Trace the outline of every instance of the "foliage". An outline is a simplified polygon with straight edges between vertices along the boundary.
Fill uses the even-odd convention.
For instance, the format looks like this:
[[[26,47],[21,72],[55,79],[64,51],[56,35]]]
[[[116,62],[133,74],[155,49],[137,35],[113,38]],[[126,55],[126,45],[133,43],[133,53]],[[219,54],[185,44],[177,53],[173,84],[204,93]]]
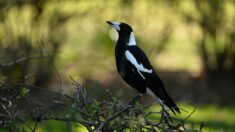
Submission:
[[[18,1],[11,0],[9,1],[0,1],[0,17],[1,15],[0,24],[0,53],[1,63],[6,63],[10,61],[17,60],[21,61],[21,63],[15,63],[11,68],[1,65],[0,68],[1,75],[7,75],[12,78],[15,78],[15,80],[9,80],[9,83],[13,83],[20,82],[20,77],[22,77],[34,74],[34,83],[39,86],[45,86],[55,72],[53,66],[54,61],[60,46],[66,39],[64,32],[65,28],[64,25],[68,19],[70,14],[64,14],[60,12],[55,9],[48,11],[48,8],[46,8],[47,1],[43,0],[32,1],[28,0]],[[30,61],[31,56],[47,56],[47,58],[39,63],[36,61]],[[48,17],[49,13],[54,13],[52,17]],[[19,60],[21,59],[26,59],[23,61]]]
[[[234,23],[234,2],[217,0],[216,2],[207,1],[203,2],[193,1],[177,1],[173,0],[161,1],[151,1],[153,0],[143,1],[139,0],[135,1],[108,1],[104,5],[101,1],[91,2],[82,0],[68,1],[39,0],[37,1],[26,0],[16,1],[0,1],[0,17],[1,15],[0,24],[0,57],[4,63],[14,59],[23,56],[37,55],[46,51],[53,52],[55,56],[51,56],[50,60],[37,64],[30,62],[25,63],[26,67],[20,65],[6,71],[16,74],[25,74],[28,69],[32,69],[38,75],[35,80],[36,84],[45,83],[50,80],[54,71],[46,71],[47,64],[55,61],[69,72],[83,79],[98,76],[96,72],[90,73],[92,63],[86,61],[87,57],[93,60],[98,60],[95,65],[104,75],[108,72],[100,68],[104,67],[110,71],[110,55],[113,55],[113,51],[114,47],[107,34],[107,30],[108,26],[105,27],[105,21],[111,19],[126,21],[132,25],[138,42],[153,59],[153,64],[165,70],[176,67],[176,70],[200,70],[202,66],[207,73],[224,73],[233,75],[234,55],[233,39],[234,33],[233,27]],[[41,46],[40,39],[47,44],[43,51],[38,50]],[[55,58],[60,48],[64,54],[59,55],[60,60],[56,61]],[[70,61],[79,65],[78,68],[71,66]],[[174,46],[178,47],[172,52],[170,51]],[[95,57],[93,51],[99,52]],[[156,52],[159,57],[156,61]],[[174,57],[171,61],[172,53]],[[187,54],[187,58],[183,57]],[[173,66],[172,61],[175,61]]]
[[[1,121],[6,123],[5,126],[9,131],[15,131],[27,129],[31,131],[36,131],[39,126],[39,124],[48,120],[53,120],[62,121],[66,123],[67,129],[70,132],[72,131],[72,127],[71,123],[78,123],[86,127],[90,131],[151,131],[179,130],[184,131],[192,130],[186,127],[187,122],[186,121],[191,115],[194,111],[190,114],[184,119],[177,118],[169,114],[167,109],[163,106],[161,112],[151,112],[146,109],[150,106],[143,106],[139,101],[140,95],[133,97],[127,104],[123,104],[120,100],[116,99],[107,89],[108,100],[99,101],[95,99],[88,97],[86,92],[85,87],[74,81],[74,85],[77,90],[76,94],[73,96],[60,94],[61,98],[54,99],[52,106],[48,107],[38,104],[38,106],[29,113],[22,113],[15,109],[14,111],[6,109],[4,114],[1,115]],[[154,114],[162,116],[158,122],[149,119],[149,116]],[[25,95],[28,91],[26,87],[36,87],[27,85],[21,89]],[[63,113],[59,112],[58,114],[58,108],[62,108],[67,110]],[[202,125],[198,130],[202,130],[203,124]],[[15,125],[15,127],[12,127],[12,121]],[[29,123],[29,119],[33,120]],[[62,97],[65,97],[62,101]]]
[[[219,0],[213,1],[201,1],[194,0],[185,2],[172,1],[171,5],[174,5],[176,11],[180,13],[187,24],[191,25],[196,26],[200,29],[200,35],[195,42],[197,44],[198,52],[200,56],[203,63],[203,67],[208,78],[208,79],[215,78],[221,78],[225,77],[230,79],[233,81],[235,70],[235,47],[234,49],[235,33],[234,27],[235,21],[234,22],[235,15],[234,10],[235,4],[233,0],[223,1]],[[212,80],[214,83],[213,79]]]

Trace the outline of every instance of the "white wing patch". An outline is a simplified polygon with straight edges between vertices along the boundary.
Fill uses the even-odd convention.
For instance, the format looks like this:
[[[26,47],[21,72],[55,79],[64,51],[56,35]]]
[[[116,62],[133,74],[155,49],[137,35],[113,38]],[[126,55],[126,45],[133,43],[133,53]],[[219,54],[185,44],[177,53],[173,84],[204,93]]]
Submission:
[[[127,45],[132,46],[136,45],[135,36],[134,38],[134,34],[135,33],[131,32],[129,42],[128,41]]]
[[[139,65],[136,59],[131,52],[127,50],[125,53],[125,55],[128,61],[130,61],[136,68],[138,72],[144,80],[145,79],[144,75],[140,72],[152,73],[154,71],[151,69],[144,68],[143,64],[141,62]]]

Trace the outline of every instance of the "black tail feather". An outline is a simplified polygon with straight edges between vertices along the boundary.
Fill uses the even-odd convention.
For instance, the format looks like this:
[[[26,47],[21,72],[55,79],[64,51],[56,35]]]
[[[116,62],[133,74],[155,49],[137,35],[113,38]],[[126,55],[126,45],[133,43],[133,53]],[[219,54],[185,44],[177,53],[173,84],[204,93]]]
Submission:
[[[151,76],[147,79],[145,80],[147,80],[148,88],[153,92],[155,96],[159,98],[176,116],[176,112],[180,114],[181,113],[180,110],[176,104],[168,94],[165,90],[164,85],[163,83],[157,75],[158,74],[152,74],[152,76]]]
[[[155,97],[158,97],[163,103],[164,104],[176,115],[176,112],[180,114],[181,113],[179,108],[169,95],[167,93],[164,89],[151,89],[151,90],[153,93],[154,95],[155,93]],[[152,94],[151,96],[153,96]]]
[[[164,94],[161,99],[161,96],[160,98],[167,107],[169,107],[172,112],[176,115],[176,112],[180,114],[181,113],[179,108],[176,104],[166,92],[164,92]]]

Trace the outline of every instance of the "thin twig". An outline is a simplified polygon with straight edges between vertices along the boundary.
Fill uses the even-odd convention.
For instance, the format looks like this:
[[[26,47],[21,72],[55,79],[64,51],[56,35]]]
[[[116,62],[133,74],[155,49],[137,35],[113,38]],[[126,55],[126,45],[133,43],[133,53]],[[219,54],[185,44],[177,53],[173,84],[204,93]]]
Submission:
[[[36,56],[34,57],[23,57],[8,63],[2,64],[0,64],[0,68],[10,67],[19,63],[20,63],[30,60],[41,59],[49,57],[47,56]],[[51,56],[50,54],[49,56]]]
[[[42,119],[47,120],[53,120],[62,121],[66,122],[67,120],[67,118],[57,117],[45,117]],[[78,122],[84,125],[85,124],[86,124],[90,126],[96,125],[94,123],[82,120],[76,119],[77,120],[73,119],[74,120],[71,119],[72,122]]]
[[[61,75],[60,75],[58,70],[57,70],[55,65],[53,64],[55,63],[51,63],[51,66],[57,76],[59,80],[59,92],[58,93],[56,98],[55,96],[55,99],[58,98],[60,92],[61,95],[63,92],[62,84],[62,80]],[[45,44],[44,41],[40,40],[42,41],[40,41],[43,48],[44,48],[48,58],[49,58],[50,62],[51,60],[50,56],[51,57],[50,53]],[[56,52],[54,51],[55,52],[51,55],[56,55],[54,53]]]
[[[33,132],[35,132],[37,128],[39,122],[40,121],[36,120],[34,127],[32,131]]]

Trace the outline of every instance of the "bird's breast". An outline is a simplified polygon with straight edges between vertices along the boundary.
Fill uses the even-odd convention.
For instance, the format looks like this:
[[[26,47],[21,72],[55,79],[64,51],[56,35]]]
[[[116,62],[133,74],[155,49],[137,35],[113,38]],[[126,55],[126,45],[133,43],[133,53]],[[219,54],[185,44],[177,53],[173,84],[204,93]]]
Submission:
[[[126,78],[125,77],[127,73],[126,73],[128,66],[127,67],[128,63],[127,61],[128,61],[125,55],[125,51],[127,50],[127,46],[126,42],[127,43],[125,39],[119,39],[115,48],[115,52],[116,64],[117,69],[122,78]]]
[[[116,56],[116,67],[120,75],[123,77],[125,76],[126,69],[127,61],[124,55],[125,54]]]

